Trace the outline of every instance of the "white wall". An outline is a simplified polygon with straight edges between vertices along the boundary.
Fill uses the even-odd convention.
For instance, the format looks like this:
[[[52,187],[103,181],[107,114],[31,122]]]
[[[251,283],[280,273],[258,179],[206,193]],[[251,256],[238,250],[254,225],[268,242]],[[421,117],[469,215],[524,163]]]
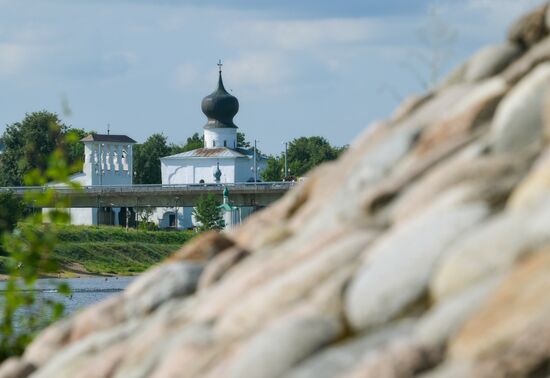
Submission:
[[[70,208],[69,211],[71,221],[71,224],[78,225],[97,225],[97,209],[93,208]]]
[[[235,176],[236,182],[246,182],[254,178],[253,165],[253,157],[247,158],[237,159],[236,171]],[[257,164],[258,173],[257,175],[257,179],[261,180],[261,173],[265,168],[267,164],[267,161],[258,157]]]
[[[237,128],[215,128],[213,129],[204,129],[204,139],[206,148],[219,147],[226,147],[234,149],[237,147]]]
[[[85,177],[81,185],[132,185],[133,179],[132,175],[133,163],[133,149],[132,144],[111,143],[101,142],[84,142],[85,150],[85,158],[83,170]]]
[[[231,183],[235,182],[235,158],[225,158],[221,159],[215,158],[180,158],[178,159],[167,159],[161,161],[162,184],[197,184],[202,180],[206,183],[215,183],[214,174],[217,168],[218,161],[222,175],[219,183]]]
[[[169,219],[168,214],[172,213],[176,214],[177,220],[177,225],[178,229],[187,229],[193,227],[193,219],[192,215],[193,209],[192,207],[163,207],[161,208],[156,208],[151,217],[150,220],[156,224],[161,228],[165,228],[169,227]]]

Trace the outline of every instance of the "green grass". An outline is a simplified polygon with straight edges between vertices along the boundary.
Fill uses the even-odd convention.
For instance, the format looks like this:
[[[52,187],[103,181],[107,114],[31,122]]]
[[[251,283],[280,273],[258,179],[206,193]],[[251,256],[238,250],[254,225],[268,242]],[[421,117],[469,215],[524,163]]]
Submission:
[[[140,272],[161,261],[166,257],[179,248],[182,244],[165,244],[133,242],[88,242],[80,243],[70,242],[58,245],[55,249],[55,255],[62,266],[69,267],[71,263],[78,263],[91,273],[104,274],[130,274]]]
[[[196,234],[192,231],[149,231],[133,229],[126,229],[121,227],[105,226],[62,226],[58,234],[58,239],[62,242],[137,242],[157,244],[183,244]]]
[[[59,242],[55,248],[54,255],[59,261],[63,271],[70,271],[73,264],[78,264],[83,267],[89,272],[95,274],[131,274],[141,272],[164,259],[178,249],[187,241],[197,234],[192,231],[148,231],[109,226],[79,226],[67,225],[60,228],[58,234]],[[2,260],[0,255],[0,274],[5,266],[6,261]],[[30,227],[21,223],[18,227]]]

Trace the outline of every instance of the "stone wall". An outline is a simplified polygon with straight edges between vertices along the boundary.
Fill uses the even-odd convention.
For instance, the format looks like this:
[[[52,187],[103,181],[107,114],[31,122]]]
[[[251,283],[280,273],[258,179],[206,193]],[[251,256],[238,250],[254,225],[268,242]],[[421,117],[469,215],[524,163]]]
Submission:
[[[145,272],[125,292],[46,329],[20,358],[8,360],[0,369],[0,377],[147,377],[298,377],[539,377],[550,375],[550,35],[550,12],[546,4],[521,19],[510,29],[508,41],[479,51],[433,92],[407,100],[390,119],[370,126],[338,161],[323,165],[310,174],[308,179],[271,207],[249,218],[244,225],[228,234],[206,234],[190,242],[165,263]]]

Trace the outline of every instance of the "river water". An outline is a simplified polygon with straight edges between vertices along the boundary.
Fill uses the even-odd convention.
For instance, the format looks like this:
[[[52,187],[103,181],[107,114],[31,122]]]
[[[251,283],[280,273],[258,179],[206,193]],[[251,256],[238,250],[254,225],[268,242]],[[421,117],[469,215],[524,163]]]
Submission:
[[[36,285],[36,298],[53,299],[64,304],[65,308],[65,316],[69,315],[78,310],[100,301],[110,296],[121,292],[136,277],[94,277],[90,278],[54,279],[38,279]],[[64,282],[70,286],[72,294],[68,297],[59,294],[56,290],[57,284]],[[5,283],[0,283],[0,290],[4,289]]]

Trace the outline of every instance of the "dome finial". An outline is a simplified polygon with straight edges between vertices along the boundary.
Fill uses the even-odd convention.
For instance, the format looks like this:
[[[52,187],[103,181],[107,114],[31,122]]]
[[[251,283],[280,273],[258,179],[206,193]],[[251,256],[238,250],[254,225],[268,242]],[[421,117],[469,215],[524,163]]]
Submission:
[[[222,65],[222,62],[220,58],[219,61],[217,64],[219,68],[219,71],[220,75],[221,75],[223,63]]]

